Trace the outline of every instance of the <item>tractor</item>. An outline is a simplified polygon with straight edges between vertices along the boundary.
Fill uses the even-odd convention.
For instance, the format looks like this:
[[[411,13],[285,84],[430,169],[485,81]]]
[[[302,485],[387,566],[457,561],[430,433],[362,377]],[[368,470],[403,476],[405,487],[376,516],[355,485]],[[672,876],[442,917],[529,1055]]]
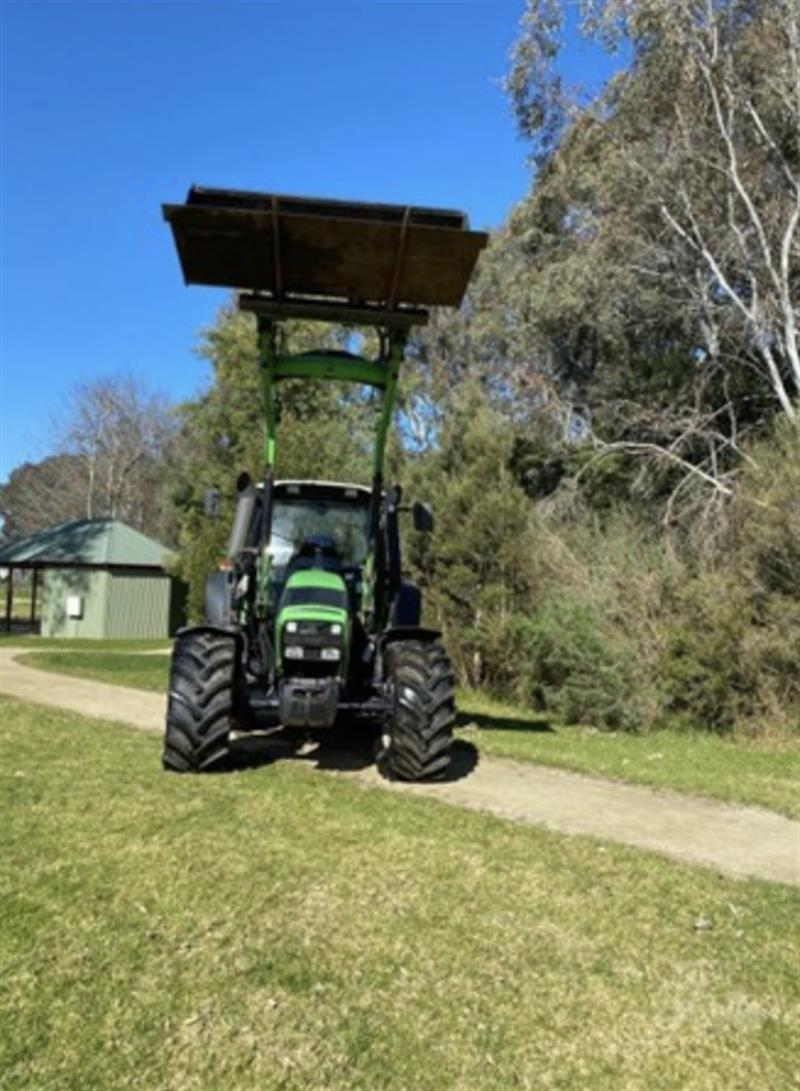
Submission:
[[[370,734],[381,774],[394,780],[421,781],[443,778],[449,765],[455,709],[452,671],[438,631],[422,624],[421,592],[403,577],[399,516],[409,510],[416,530],[431,531],[434,519],[425,504],[404,505],[400,486],[384,484],[384,451],[393,415],[398,379],[410,330],[427,322],[429,306],[459,306],[486,235],[471,230],[463,212],[281,196],[192,186],[184,204],[164,205],[186,283],[234,288],[240,309],[256,316],[264,421],[264,472],[258,483],[241,473],[225,565],[206,579],[204,623],[177,630],[173,646],[163,756],[165,770],[200,773],[225,763],[237,740],[253,732],[322,741],[345,728]],[[379,392],[371,485],[276,478],[278,387],[286,379],[347,382]],[[380,348],[376,359],[330,349],[291,355],[282,352],[281,323],[297,318],[377,330]],[[205,502],[209,516],[219,510],[219,491],[209,489]]]

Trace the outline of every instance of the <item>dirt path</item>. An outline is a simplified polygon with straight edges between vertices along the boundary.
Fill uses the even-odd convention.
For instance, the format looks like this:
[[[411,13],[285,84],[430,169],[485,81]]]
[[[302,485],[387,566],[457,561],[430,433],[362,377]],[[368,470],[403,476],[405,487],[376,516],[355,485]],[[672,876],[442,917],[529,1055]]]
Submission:
[[[41,671],[16,661],[17,657],[31,652],[31,647],[11,648],[1,647],[0,652],[0,692],[22,699],[75,712],[83,715],[124,723],[146,731],[163,732],[166,704],[166,696],[98,681]]]
[[[358,754],[317,747],[300,757],[318,768],[334,772],[365,785],[421,796],[566,833],[587,835],[650,850],[680,860],[713,868],[729,876],[762,878],[800,887],[800,823],[760,808],[731,805],[504,759],[482,757],[475,763],[467,749],[457,750],[452,777],[442,784],[406,785],[385,782]],[[153,733],[163,731],[165,697],[144,691],[39,671],[14,660],[24,649],[0,648],[0,691],[30,701],[66,709],[83,715],[121,722]]]

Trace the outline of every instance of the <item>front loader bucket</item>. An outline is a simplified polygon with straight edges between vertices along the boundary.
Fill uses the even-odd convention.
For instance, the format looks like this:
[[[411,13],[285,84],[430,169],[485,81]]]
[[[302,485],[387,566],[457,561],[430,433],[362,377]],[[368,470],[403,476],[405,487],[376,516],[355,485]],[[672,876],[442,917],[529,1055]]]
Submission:
[[[468,218],[461,212],[400,206],[302,198],[228,190],[192,187],[184,205],[163,205],[163,215],[172,228],[185,282],[250,290],[259,309],[290,315],[327,309],[334,319],[341,310],[376,317],[406,314],[413,322],[425,321],[425,306],[459,306],[487,234],[468,230]]]

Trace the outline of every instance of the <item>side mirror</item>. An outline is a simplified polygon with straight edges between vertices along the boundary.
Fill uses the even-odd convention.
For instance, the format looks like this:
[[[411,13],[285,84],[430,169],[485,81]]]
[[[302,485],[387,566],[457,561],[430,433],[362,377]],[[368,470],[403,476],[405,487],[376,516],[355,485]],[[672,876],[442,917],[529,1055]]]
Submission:
[[[428,533],[432,532],[434,528],[434,517],[429,507],[425,504],[416,500],[412,505],[412,517],[414,529],[421,532]]]
[[[221,505],[220,490],[215,487],[206,489],[204,495],[204,513],[207,518],[219,518]]]

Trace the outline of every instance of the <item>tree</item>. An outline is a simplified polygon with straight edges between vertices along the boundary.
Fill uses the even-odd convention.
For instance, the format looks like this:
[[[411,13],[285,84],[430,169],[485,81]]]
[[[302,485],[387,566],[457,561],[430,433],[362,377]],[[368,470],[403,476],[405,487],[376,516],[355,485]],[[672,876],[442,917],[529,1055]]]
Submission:
[[[6,538],[28,534],[58,523],[84,518],[117,518],[146,533],[170,542],[174,535],[170,506],[165,501],[164,488],[175,431],[174,408],[131,377],[111,376],[88,381],[77,386],[70,396],[66,414],[55,432],[54,445],[57,452],[36,463],[26,463],[14,470],[6,484],[0,487],[0,505]]]
[[[174,408],[162,398],[147,390],[141,382],[131,376],[109,376],[82,383],[73,391],[64,423],[60,429],[58,444],[62,451],[78,461],[82,467],[85,487],[85,518],[103,517],[118,518],[137,528],[152,532],[163,527],[160,490],[165,466],[175,434]]]
[[[574,419],[601,459],[621,451],[646,459],[633,483],[660,498],[670,519],[678,504],[688,513],[731,496],[748,434],[765,431],[776,411],[795,419],[798,393],[797,330],[800,275],[798,220],[800,209],[798,14],[794,0],[587,0],[583,30],[612,49],[625,38],[633,62],[589,105],[569,96],[553,71],[564,10],[553,0],[529,0],[507,83],[522,134],[532,141],[538,170],[532,194],[513,211],[504,235],[516,252],[514,278],[506,278],[497,298],[504,314],[527,332],[515,338],[531,347],[521,368],[513,365],[509,390],[534,389],[541,411],[560,412],[568,436]],[[498,371],[508,372],[507,356]]]
[[[83,467],[79,459],[71,455],[51,455],[38,462],[25,462],[12,471],[7,482],[0,486],[0,515],[3,521],[2,535],[6,542],[29,535],[41,529],[81,517],[85,508],[85,485]]]
[[[784,413],[795,421],[800,390],[800,354],[798,342],[800,315],[800,61],[800,14],[794,0],[772,0],[770,5],[735,2],[721,7],[708,2],[701,14],[688,0],[676,5],[674,47],[685,55],[690,86],[702,105],[702,119],[676,104],[676,157],[680,163],[697,167],[660,198],[660,209],[667,223],[705,271],[706,289],[703,303],[708,319],[707,350],[711,355],[718,348],[720,321],[713,321],[724,305],[764,380],[770,385]],[[709,208],[708,194],[714,194],[713,209]]]
[[[513,617],[530,602],[530,557],[534,544],[530,528],[531,504],[514,480],[510,467],[515,435],[499,413],[488,406],[479,385],[469,382],[462,386],[452,403],[436,449],[407,463],[406,482],[409,493],[434,502],[437,520],[432,540],[423,535],[410,538],[407,561],[415,571],[425,591],[426,606],[434,622],[444,628],[448,649],[461,681],[475,686],[499,679],[499,650]]]

